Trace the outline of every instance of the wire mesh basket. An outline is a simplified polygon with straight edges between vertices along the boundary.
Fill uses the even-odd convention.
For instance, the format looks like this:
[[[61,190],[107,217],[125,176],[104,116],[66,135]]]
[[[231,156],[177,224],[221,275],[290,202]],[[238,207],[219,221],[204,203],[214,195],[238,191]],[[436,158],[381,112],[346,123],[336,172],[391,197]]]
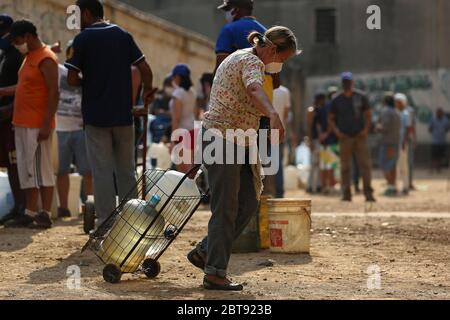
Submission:
[[[160,271],[160,265],[158,260],[183,229],[198,207],[205,196],[198,188],[194,181],[188,178],[191,172],[200,168],[196,166],[186,175],[173,171],[167,171],[155,169],[147,170],[138,181],[136,185],[109,217],[96,231],[92,233],[88,242],[83,250],[87,248],[91,249],[102,261],[106,265],[103,271],[105,282],[118,283],[123,273],[134,273],[141,270],[150,278],[156,277]]]

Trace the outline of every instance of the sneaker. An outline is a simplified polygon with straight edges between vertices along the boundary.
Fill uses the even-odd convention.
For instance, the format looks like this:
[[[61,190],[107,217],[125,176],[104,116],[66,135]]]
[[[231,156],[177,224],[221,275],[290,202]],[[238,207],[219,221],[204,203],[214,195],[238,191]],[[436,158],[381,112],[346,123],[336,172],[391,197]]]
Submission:
[[[52,227],[52,222],[50,217],[48,213],[43,211],[40,211],[34,218],[34,223],[31,227],[35,229],[48,229]]]
[[[21,207],[14,207],[14,208],[10,210],[10,212],[1,219],[0,220],[0,225],[4,225],[7,221],[12,220],[17,218],[21,215],[25,214],[24,208],[20,206]]]
[[[32,217],[25,214],[19,216],[14,219],[9,220],[4,223],[5,228],[29,228],[34,223],[34,219]]]
[[[376,200],[373,195],[366,195],[366,202],[372,202],[372,203],[376,202]]]
[[[62,208],[58,208],[58,218],[69,218],[71,217],[71,213],[68,209]]]

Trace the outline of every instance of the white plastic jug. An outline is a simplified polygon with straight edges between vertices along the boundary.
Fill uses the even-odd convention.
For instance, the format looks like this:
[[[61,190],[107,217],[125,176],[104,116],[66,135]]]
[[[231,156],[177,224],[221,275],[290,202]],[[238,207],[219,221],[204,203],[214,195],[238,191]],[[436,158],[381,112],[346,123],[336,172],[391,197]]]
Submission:
[[[155,194],[160,195],[161,200],[157,207],[159,210],[163,204],[164,205],[179,183],[184,178],[185,174],[172,170],[166,172],[157,183],[157,186],[153,186],[147,194],[147,202]],[[186,178],[174,195],[177,197],[198,197],[200,201],[200,193],[194,179]],[[188,207],[187,200],[179,199],[173,199],[174,203],[174,206],[168,206],[162,213],[162,214],[166,220],[171,220],[177,214],[184,215],[188,213],[184,209]],[[174,207],[176,212],[173,212]]]
[[[285,183],[284,187],[286,191],[290,191],[297,190],[298,188],[299,182],[298,177],[299,173],[297,167],[293,166],[289,166],[284,169],[284,183]]]
[[[137,243],[148,227],[155,218],[157,213],[154,208],[145,201],[136,199],[130,201],[125,204],[119,218],[118,218],[103,242],[99,251],[99,255],[106,264],[111,263],[119,266]],[[164,217],[159,216],[152,226],[150,232],[141,241],[128,259],[123,267],[121,268],[122,272],[132,272],[136,271],[141,263],[144,259],[146,253],[157,238],[157,236],[161,236],[165,225]]]
[[[81,209],[80,211],[81,204],[80,197],[82,178],[79,174],[71,174],[70,177],[70,187],[68,201],[68,206],[71,213],[72,217],[77,217],[80,215]]]
[[[10,187],[8,176],[6,173],[0,172],[0,219],[7,215],[14,206],[14,200]]]
[[[163,143],[152,143],[149,150],[149,166],[147,167],[152,167],[152,160],[156,160],[156,168],[158,168],[164,170],[170,169],[172,165],[169,148]]]

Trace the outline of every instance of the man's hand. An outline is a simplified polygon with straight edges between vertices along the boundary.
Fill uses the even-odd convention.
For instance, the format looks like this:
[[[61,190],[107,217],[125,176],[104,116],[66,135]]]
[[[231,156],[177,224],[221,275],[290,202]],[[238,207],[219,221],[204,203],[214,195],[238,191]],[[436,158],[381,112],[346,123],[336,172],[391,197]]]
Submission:
[[[154,101],[155,95],[158,90],[158,88],[144,88],[143,98],[144,100],[144,104],[147,105],[151,104]]]
[[[275,139],[271,132],[271,143],[273,144],[277,143],[281,143],[284,141],[285,137],[285,129],[278,114],[279,113],[273,112],[270,116],[270,126],[271,130],[278,130],[279,134],[279,141],[274,141]]]
[[[50,125],[46,123],[46,124],[43,125],[39,132],[38,138],[38,142],[44,141],[48,140],[52,131]]]
[[[62,52],[61,45],[61,41],[57,41],[57,42],[50,46],[50,48],[54,53],[59,54]]]

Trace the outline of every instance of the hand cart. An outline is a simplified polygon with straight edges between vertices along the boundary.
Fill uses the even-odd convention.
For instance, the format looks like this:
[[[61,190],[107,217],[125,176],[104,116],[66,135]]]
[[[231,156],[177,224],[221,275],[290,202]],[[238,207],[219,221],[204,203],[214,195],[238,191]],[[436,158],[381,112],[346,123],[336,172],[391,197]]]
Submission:
[[[202,200],[206,195],[200,191],[195,183],[188,184],[196,188],[195,193],[199,196],[182,196],[177,192],[186,186],[187,179],[199,170],[201,166],[195,166],[182,178],[172,191],[164,190],[158,183],[168,171],[153,169],[147,170],[138,181],[136,186],[114,211],[110,216],[95,232],[91,233],[90,238],[84,247],[82,251],[88,248],[94,252],[105,265],[103,272],[103,279],[110,283],[118,283],[123,273],[134,273],[141,271],[149,278],[155,278],[160,273],[161,267],[158,260],[181,232],[189,220],[198,208]],[[138,194],[141,199],[135,199]]]

